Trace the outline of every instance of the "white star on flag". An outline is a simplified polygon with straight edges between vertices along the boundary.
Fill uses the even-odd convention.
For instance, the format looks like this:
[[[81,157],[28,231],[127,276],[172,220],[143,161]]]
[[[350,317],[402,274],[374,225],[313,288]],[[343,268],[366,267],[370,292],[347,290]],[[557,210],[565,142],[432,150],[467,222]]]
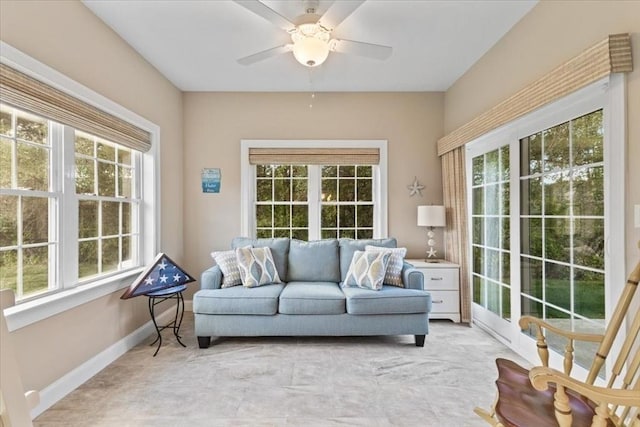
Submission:
[[[144,282],[147,285],[151,285],[153,284],[153,280],[150,276],[146,278]]]
[[[165,260],[163,259],[161,263],[159,264],[158,265],[159,269],[162,270],[166,268],[167,266],[167,264]]]
[[[166,283],[168,278],[166,275],[163,275],[159,277],[161,283]]]
[[[179,274],[175,274],[173,277],[173,281],[175,282],[179,282],[181,278],[181,275]]]

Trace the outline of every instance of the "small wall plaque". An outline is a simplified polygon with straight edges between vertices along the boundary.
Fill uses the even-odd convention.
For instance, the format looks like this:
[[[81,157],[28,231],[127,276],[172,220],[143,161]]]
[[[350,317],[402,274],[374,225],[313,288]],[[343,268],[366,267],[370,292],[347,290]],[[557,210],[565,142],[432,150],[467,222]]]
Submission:
[[[220,168],[204,168],[202,171],[202,193],[220,193],[221,177],[221,173]]]

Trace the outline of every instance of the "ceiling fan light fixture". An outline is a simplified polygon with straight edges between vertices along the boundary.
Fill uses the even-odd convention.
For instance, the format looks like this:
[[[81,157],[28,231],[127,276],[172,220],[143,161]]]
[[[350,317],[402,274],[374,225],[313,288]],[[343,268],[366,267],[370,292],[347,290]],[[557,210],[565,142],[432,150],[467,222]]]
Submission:
[[[312,36],[310,37],[301,37],[295,40],[293,47],[293,54],[297,61],[303,65],[309,67],[315,67],[321,65],[327,58],[330,50],[328,43],[318,38]]]

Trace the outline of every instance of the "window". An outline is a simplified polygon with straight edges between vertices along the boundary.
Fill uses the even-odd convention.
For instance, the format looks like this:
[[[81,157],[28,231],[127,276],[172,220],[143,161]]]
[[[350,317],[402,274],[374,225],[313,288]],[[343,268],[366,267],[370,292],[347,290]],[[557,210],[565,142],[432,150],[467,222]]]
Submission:
[[[126,287],[141,268],[155,256],[160,228],[157,220],[156,195],[159,190],[157,157],[159,137],[158,126],[55,71],[5,43],[0,41],[0,82],[3,88],[0,106],[0,286],[15,290],[19,304],[4,310],[13,331]]]
[[[259,237],[289,237],[304,240],[314,240],[322,238],[374,238],[386,236],[386,195],[382,188],[386,187],[386,141],[243,141],[243,234]]]
[[[137,242],[139,202],[135,185],[140,179],[138,152],[0,103],[0,148],[2,171],[0,186],[0,268],[0,287],[13,289],[17,300],[28,299],[50,291],[55,291],[112,273],[141,265]],[[72,244],[77,244],[77,250],[61,252],[61,248]],[[71,259],[69,253],[79,253],[78,259]],[[69,274],[71,265],[75,266],[75,274]],[[65,156],[66,151],[72,151],[74,156]],[[72,177],[68,186],[64,177]]]

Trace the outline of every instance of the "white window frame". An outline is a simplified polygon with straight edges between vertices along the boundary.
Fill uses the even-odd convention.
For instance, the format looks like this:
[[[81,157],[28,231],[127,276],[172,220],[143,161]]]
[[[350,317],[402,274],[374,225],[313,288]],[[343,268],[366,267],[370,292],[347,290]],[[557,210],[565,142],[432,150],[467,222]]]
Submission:
[[[61,291],[23,302],[4,310],[9,331],[13,331],[71,309],[129,286],[131,282],[155,256],[160,240],[160,182],[159,178],[160,156],[160,128],[155,124],[18,50],[5,42],[0,42],[0,62],[96,107],[137,126],[149,132],[151,136],[151,149],[141,155],[140,167],[141,179],[140,192],[142,212],[139,221],[140,233],[138,258],[141,266],[136,268],[99,278],[84,284],[77,284],[77,272],[64,271],[64,266],[59,265],[58,274],[62,282],[59,287]],[[59,253],[61,258],[63,254],[77,257],[77,242],[60,241]],[[69,228],[77,230],[77,224],[64,223],[60,227]],[[61,209],[59,213],[64,222],[68,216]],[[75,277],[74,281],[67,279],[62,275]],[[66,205],[66,209],[73,209],[73,205]],[[73,151],[69,155],[73,157]]]
[[[249,163],[249,148],[378,148],[380,156],[379,164],[373,167],[374,238],[386,238],[388,233],[387,206],[388,200],[387,193],[387,140],[241,140],[241,235],[255,238],[255,206],[256,190],[255,186],[256,176],[256,166]],[[309,196],[309,240],[320,240],[320,210],[321,194],[320,177],[316,175],[317,186],[310,175]]]
[[[603,109],[604,142],[605,232],[605,317],[607,324],[625,283],[625,235],[624,231],[625,217],[624,200],[626,184],[625,177],[626,149],[626,82],[624,74],[618,73],[604,78],[553,103],[539,109],[500,128],[480,137],[466,145],[466,170],[470,170],[472,158],[480,152],[489,151],[510,143],[510,163],[512,167],[520,164],[519,151],[513,148],[519,146],[520,139],[545,129],[568,121],[598,109]],[[517,352],[534,364],[539,364],[535,340],[520,332],[516,316],[520,313],[520,287],[512,285],[511,300],[515,302],[511,324],[496,331],[473,319],[474,323]],[[511,220],[511,284],[519,283],[520,259],[520,210],[519,201],[520,189],[519,174],[512,173],[510,182],[511,196],[510,210]],[[550,351],[550,366],[562,369],[563,355]],[[586,378],[586,370],[575,364],[573,374],[580,378]],[[467,202],[467,211],[470,219],[472,210],[470,196]],[[467,174],[467,188],[471,188],[471,174]],[[472,247],[469,243],[468,256],[471,261]],[[470,221],[468,231],[471,237],[472,230]],[[619,339],[613,346],[620,346]]]

